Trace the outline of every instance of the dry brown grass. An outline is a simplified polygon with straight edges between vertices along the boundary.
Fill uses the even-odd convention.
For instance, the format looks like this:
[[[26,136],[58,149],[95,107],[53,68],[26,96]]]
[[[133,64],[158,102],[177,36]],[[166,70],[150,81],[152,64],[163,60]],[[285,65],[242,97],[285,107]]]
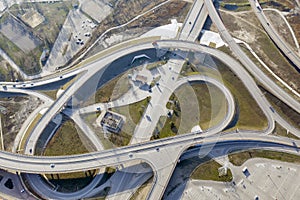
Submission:
[[[266,16],[270,21],[275,29],[282,38],[295,50],[296,48],[295,43],[293,39],[292,35],[287,25],[280,15],[276,12],[271,10],[264,11],[264,12]]]
[[[260,23],[252,11],[240,14],[232,14],[228,12],[221,12],[221,16],[225,25],[233,36],[242,40],[246,41],[256,53],[269,67],[274,73],[290,85],[294,89],[300,92],[300,88],[298,87],[300,84],[300,75],[297,71],[280,52],[270,38],[269,38],[260,25],[256,26]],[[247,19],[248,22],[246,23],[240,20],[242,18]]]

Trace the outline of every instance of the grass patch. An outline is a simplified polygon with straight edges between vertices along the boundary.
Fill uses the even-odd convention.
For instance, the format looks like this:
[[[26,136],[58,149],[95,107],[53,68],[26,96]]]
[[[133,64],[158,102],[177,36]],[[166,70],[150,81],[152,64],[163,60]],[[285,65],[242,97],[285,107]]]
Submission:
[[[138,188],[136,192],[130,197],[130,200],[142,199],[146,199],[149,191],[150,191],[152,185],[153,179],[153,177],[152,177],[148,180]]]
[[[100,112],[95,112],[97,113],[92,113],[81,115],[81,116],[89,127],[93,130],[98,137],[102,144],[105,150],[106,149],[110,149],[114,147],[114,145],[106,138],[104,136],[102,129],[97,125],[95,125],[96,120],[99,116],[102,113]]]
[[[79,74],[73,78],[65,84],[59,89],[63,90],[66,90],[75,82],[80,78],[81,74]]]
[[[191,175],[191,177],[192,179],[207,180],[219,181],[224,182],[228,182],[232,181],[232,174],[230,169],[227,169],[227,175],[221,176],[219,176],[218,169],[223,166],[220,165],[220,164],[213,160],[208,161],[198,166]]]
[[[95,95],[92,95],[85,104],[86,105],[90,105],[94,103],[102,103],[112,101],[117,99],[126,93],[131,87],[130,81],[128,77],[128,74],[132,72],[132,69],[131,69],[126,72],[119,75],[108,82],[102,86],[96,91]]]
[[[180,75],[183,76],[188,76],[196,74],[199,74],[199,72],[195,66],[196,65],[194,65],[188,61],[185,61],[181,69]]]
[[[162,60],[160,61],[147,64],[146,69],[151,70],[157,68],[166,64],[167,62],[167,60]]]
[[[45,176],[48,180],[51,183],[57,187],[57,191],[60,192],[74,192],[79,190],[83,188],[89,184],[92,180],[96,171],[97,170],[89,170],[91,171],[81,172],[68,173],[58,174],[46,174]]]
[[[63,85],[59,88],[64,91],[68,89],[72,84],[80,78],[81,74],[78,74]],[[56,100],[57,99],[57,95],[56,97],[58,90],[59,92],[59,89],[55,89],[53,90],[40,90],[39,92],[43,93],[50,97],[54,100]]]
[[[174,115],[170,118],[169,118],[165,116],[161,116],[155,129],[152,137],[151,140],[153,139],[157,139],[169,137],[175,136],[177,134],[179,125],[180,125],[180,120],[179,116],[176,116]]]
[[[290,138],[299,140],[300,138],[291,133],[287,132],[287,130],[277,123],[276,122],[275,130],[274,128],[273,134],[277,136],[281,136]]]
[[[219,50],[233,57],[234,57],[232,52],[229,47],[228,47],[224,45],[218,48],[218,50]]]
[[[249,5],[249,4],[248,0],[223,0],[221,4],[227,4],[232,5],[230,4],[235,5],[241,5],[239,4],[245,5],[243,4]]]
[[[265,96],[269,101],[273,107],[280,115],[282,117],[285,119],[294,126],[299,129],[300,129],[300,114],[295,111],[287,105],[272,94],[266,90],[262,87],[259,88],[265,93]]]
[[[299,78],[298,74],[296,70],[288,61],[286,57],[284,57],[275,45],[267,36],[268,35],[261,34],[261,37],[259,37],[257,42],[259,45],[259,47],[267,57],[263,56],[261,58],[265,63],[269,63],[267,64],[275,71],[273,72],[279,73],[279,71],[283,72],[288,70],[289,71],[294,73],[291,73],[291,75],[292,81],[293,79],[297,79]],[[281,76],[279,76],[285,80],[289,80],[289,77]],[[276,68],[274,66],[274,64],[277,66],[280,68],[276,70]],[[275,63],[273,64],[272,64],[272,62]],[[260,53],[259,51],[258,54]]]
[[[129,105],[129,110],[130,116],[132,120],[135,124],[138,124],[144,113],[144,112],[146,109],[151,99],[151,97],[147,97],[147,98],[141,101]]]
[[[55,134],[51,139],[47,145],[46,150],[45,148],[44,155],[47,156],[52,156],[69,155],[86,153],[88,152],[81,139],[79,136],[78,130],[76,129],[75,124],[72,120],[67,120],[62,122],[62,124],[59,128]]]
[[[22,80],[22,77],[8,64],[10,63],[7,63],[0,55],[0,81],[15,81],[16,79],[21,80]]]
[[[38,91],[42,93],[43,93],[54,100],[56,99],[56,95],[58,90],[41,90],[43,91]]]
[[[267,119],[264,114],[243,83],[226,65],[216,58],[212,57],[217,67],[218,71],[218,76],[222,76],[222,80],[227,88],[231,91],[232,94],[235,98],[235,102],[237,106],[237,115],[235,116],[237,119],[236,123],[231,124],[231,130],[239,129],[252,130],[262,130],[267,127],[268,123]],[[208,74],[214,73],[210,71]]]
[[[216,87],[210,84],[199,82],[195,82],[190,84],[186,84],[178,88],[171,96],[169,101],[166,105],[168,109],[173,110],[173,114],[169,117],[162,116],[159,121],[155,130],[154,135],[152,139],[162,138],[169,137],[179,134],[189,133],[194,126],[199,125],[204,130],[214,126],[221,122],[224,118],[226,114],[227,106],[227,102],[225,97],[221,91]]]
[[[114,145],[119,146],[124,146],[128,145],[131,139],[132,135],[133,134],[137,124],[138,124],[142,117],[150,101],[150,97],[143,100],[127,106],[112,108],[112,112],[113,111],[122,115],[126,117],[126,120],[120,132],[116,134],[115,133],[111,133],[109,139]]]
[[[265,68],[253,55],[244,44],[240,44],[241,49],[246,53],[246,54],[256,65],[257,66],[266,74],[267,74],[269,78],[273,80],[273,82],[276,82],[278,86],[279,86],[284,90],[290,95],[294,97],[295,99],[299,99],[299,97],[298,97],[294,94],[288,89],[280,82]]]
[[[237,166],[240,166],[249,159],[254,158],[264,158],[286,162],[295,163],[300,163],[300,156],[295,155],[287,153],[281,152],[272,151],[266,150],[251,150],[247,151],[230,154],[229,157],[229,161],[233,164]]]
[[[38,113],[36,117],[31,123],[26,131],[26,133],[24,135],[20,144],[20,148],[19,146],[20,151],[24,151],[24,149],[27,139],[30,135],[35,126],[42,117],[42,114]]]

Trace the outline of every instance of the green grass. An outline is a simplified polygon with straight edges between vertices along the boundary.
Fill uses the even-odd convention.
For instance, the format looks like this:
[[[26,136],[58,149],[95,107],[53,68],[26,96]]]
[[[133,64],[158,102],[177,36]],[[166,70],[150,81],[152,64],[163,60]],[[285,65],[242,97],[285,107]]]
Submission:
[[[117,107],[111,110],[122,115],[126,117],[126,120],[120,132],[115,134],[116,133],[111,134],[109,139],[114,145],[119,146],[124,146],[128,145],[130,141],[136,127],[143,115],[147,107],[150,100],[150,98],[147,98],[143,100],[127,106]]]
[[[200,73],[195,66],[196,65],[194,65],[188,61],[185,61],[181,69],[180,75],[183,76],[188,76],[196,74],[199,74]]]
[[[170,99],[173,103],[168,102],[167,108],[175,111],[171,117],[171,118],[162,116],[159,121],[157,125],[156,129],[153,135],[153,139],[173,136],[177,134],[189,133],[194,126],[199,125],[204,130],[214,126],[221,122],[225,118],[227,107],[227,102],[224,95],[219,89],[214,86],[210,84],[207,84],[196,82],[184,85],[179,88],[171,95]]]
[[[63,123],[59,128],[48,144],[44,152],[45,157],[46,156],[53,156],[66,155],[79,154],[86,153],[88,152],[81,139],[75,127],[75,123],[70,120],[68,120],[64,122]]]
[[[167,60],[164,60],[160,61],[147,64],[146,69],[151,70],[166,64],[167,62]]]
[[[141,185],[136,191],[130,198],[130,200],[145,199],[146,199],[148,192],[150,191],[153,180],[153,177],[151,177],[151,178]]]
[[[203,75],[211,76],[224,83],[224,84],[231,92],[235,99],[235,102],[237,106],[238,115],[238,119],[237,123],[232,125],[230,130],[242,129],[251,130],[261,130],[267,127],[268,122],[264,114],[258,105],[244,85],[242,81],[230,70],[228,66],[216,58],[211,56],[218,70],[217,72],[207,67],[201,67],[200,72]],[[234,57],[231,51],[228,47],[223,46],[218,49],[233,57]],[[193,62],[191,59],[191,63]]]
[[[287,105],[272,94],[265,90],[264,88],[260,87],[260,88],[265,94],[265,96],[279,115],[285,119],[295,127],[299,129],[300,129],[300,114],[295,111],[292,109]]]
[[[207,180],[219,181],[224,182],[228,182],[232,181],[232,174],[230,169],[227,169],[227,175],[221,176],[219,176],[218,169],[223,166],[220,165],[220,164],[213,160],[208,161],[198,166],[191,175],[191,177],[192,179]]]
[[[258,43],[261,49],[267,56],[270,59],[278,66],[281,68],[287,68],[290,70],[296,71],[291,65],[285,57],[281,54],[279,50],[275,45],[268,37],[268,36],[264,34],[260,34],[262,35],[258,38],[257,44]],[[263,57],[260,59],[264,60],[265,63],[270,63]]]
[[[14,81],[16,79],[21,80],[19,81],[23,80],[21,76],[17,73],[16,72],[6,61],[5,62],[1,56],[0,57],[0,81],[9,81],[7,82]]]
[[[229,161],[233,164],[237,166],[240,166],[249,159],[254,158],[264,158],[286,162],[295,163],[300,163],[300,157],[296,155],[282,152],[271,151],[267,150],[250,150],[248,151],[241,152],[230,154],[229,157]]]
[[[277,123],[276,122],[275,130],[274,128],[273,134],[277,136],[281,136],[286,137],[293,139],[295,139],[299,140],[300,138],[291,133],[288,133],[287,130]]]
[[[141,101],[129,105],[129,113],[132,120],[135,124],[138,124],[144,113],[144,112],[146,109],[151,99],[151,97],[147,97],[147,98]]]
[[[59,174],[46,174],[45,176],[48,180],[50,182],[54,185],[57,186],[57,191],[62,192],[74,192],[79,190],[83,188],[91,182],[93,178],[96,171],[97,170],[90,170],[92,171],[82,172],[67,173]]]
[[[264,114],[258,105],[244,85],[242,81],[239,79],[237,77],[226,65],[216,58],[213,58],[220,73],[216,76],[220,76],[225,85],[231,92],[234,96],[238,111],[238,120],[236,124],[234,124],[231,130],[240,129],[253,130],[261,130],[267,127],[268,122]],[[208,72],[209,75],[214,72]]]
[[[93,130],[98,137],[102,144],[105,150],[106,149],[110,149],[114,147],[114,146],[109,140],[105,138],[103,132],[98,126],[96,127],[95,128],[94,124],[96,120],[99,116],[102,113],[98,112],[95,112],[97,113],[91,113],[83,115],[81,115],[81,116],[89,127]]]
[[[45,94],[54,100],[56,99],[56,95],[58,90],[44,90],[42,91],[38,91]]]
[[[178,128],[180,124],[180,118],[174,115],[170,118],[169,118],[165,116],[161,116],[156,127],[154,131],[153,137],[150,139],[157,139],[169,137],[175,136],[177,134]]]
[[[230,10],[230,11],[234,12],[238,12],[247,11],[251,10],[251,7],[249,3],[227,3],[221,2],[220,5],[223,9],[229,10],[227,9],[226,8],[226,6],[239,6],[234,10]]]
[[[220,47],[217,49],[231,56],[232,58],[233,56],[233,54],[229,47],[227,47],[224,45]]]
[[[129,81],[128,75],[131,71],[132,70],[128,70],[128,71],[119,75],[108,82],[106,83],[96,91],[95,95],[92,95],[85,104],[86,105],[90,105],[96,103],[102,103],[112,101],[117,99],[126,93],[131,87],[131,85]]]
[[[39,112],[36,117],[31,123],[27,129],[23,137],[22,136],[22,141],[21,141],[19,149],[22,150],[24,150],[25,144],[27,140],[27,139],[30,135],[35,126],[41,118],[42,116]]]

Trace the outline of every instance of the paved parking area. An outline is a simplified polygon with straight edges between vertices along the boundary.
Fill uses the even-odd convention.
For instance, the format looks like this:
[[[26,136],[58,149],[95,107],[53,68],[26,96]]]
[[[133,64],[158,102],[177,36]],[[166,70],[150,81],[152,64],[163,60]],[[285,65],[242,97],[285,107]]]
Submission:
[[[46,64],[45,66],[47,71],[55,71],[56,68],[62,66],[69,60],[85,45],[86,41],[90,39],[92,32],[96,25],[81,12],[78,10],[71,10],[68,15],[62,28],[58,36],[52,49]]]
[[[249,199],[253,199],[257,196],[261,199],[285,199],[287,200],[300,199],[300,173],[299,175],[300,165],[258,158],[250,159],[240,167],[233,167],[234,180],[235,184],[231,183],[225,183],[210,181],[190,180],[186,187],[181,199]],[[250,174],[247,178],[242,171],[246,166]]]

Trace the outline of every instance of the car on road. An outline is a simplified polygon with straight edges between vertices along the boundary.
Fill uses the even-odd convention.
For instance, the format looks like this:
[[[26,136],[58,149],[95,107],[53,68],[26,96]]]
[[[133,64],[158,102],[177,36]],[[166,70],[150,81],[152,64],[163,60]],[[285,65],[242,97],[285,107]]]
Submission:
[[[146,119],[149,121],[152,121],[150,116],[148,115],[146,115]]]

